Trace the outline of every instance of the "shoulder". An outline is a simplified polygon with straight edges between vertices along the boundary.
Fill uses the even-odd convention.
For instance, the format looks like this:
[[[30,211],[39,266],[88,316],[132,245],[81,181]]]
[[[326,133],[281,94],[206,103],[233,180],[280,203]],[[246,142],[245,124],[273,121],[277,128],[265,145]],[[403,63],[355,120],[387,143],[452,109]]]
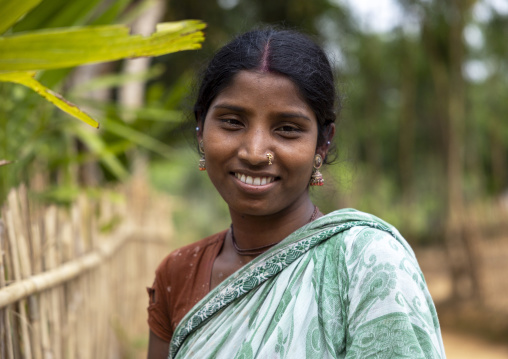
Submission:
[[[407,241],[397,232],[389,231],[375,227],[364,225],[359,225],[348,230],[344,238],[344,244],[346,247],[346,251],[353,255],[358,254],[364,251],[373,251],[379,253],[399,253],[405,256],[414,257],[414,253]]]
[[[430,356],[439,357],[443,352],[438,319],[433,302],[413,251],[407,242],[394,227],[373,215],[348,209],[335,212],[337,226],[351,226],[335,237],[339,252],[339,281],[342,285],[342,297],[345,304],[348,329],[348,351],[359,357],[367,357],[373,352],[389,351],[392,347],[401,350],[413,350],[425,352]],[[387,331],[398,332],[396,336],[376,336]],[[378,338],[368,342],[364,338]]]
[[[353,256],[357,256],[362,253],[369,252],[398,254],[411,258],[415,258],[412,248],[395,227],[383,220],[371,214],[355,210],[356,209],[346,208],[328,214],[324,220],[324,225],[340,227],[344,229],[336,238],[346,255]]]
[[[361,225],[352,228],[345,233],[343,240],[343,245],[344,265],[351,274],[367,273],[382,268],[392,271],[399,272],[404,272],[412,277],[418,278],[419,286],[421,287],[423,276],[413,250],[404,238],[392,227],[393,230],[385,230],[378,228],[365,225]]]
[[[430,298],[423,274],[412,249],[400,235],[367,226],[352,227],[345,235],[344,242],[344,270],[348,273],[350,298],[353,302],[370,300],[382,303],[390,296],[395,304],[403,297],[412,299],[417,297],[420,302],[432,302]]]
[[[157,276],[163,275],[171,271],[173,272],[184,265],[188,265],[189,262],[195,262],[204,256],[207,251],[218,249],[217,247],[221,247],[226,235],[227,230],[224,230],[198,241],[175,250],[165,257],[161,262],[156,270]]]
[[[342,227],[344,230],[337,233],[327,247],[332,254],[339,257],[339,265],[350,280],[361,274],[366,274],[371,271],[377,266],[382,264],[383,268],[387,268],[405,272],[417,278],[422,278],[422,274],[412,248],[395,227],[373,215],[352,209],[343,209],[329,214],[325,220],[325,225],[329,226]]]

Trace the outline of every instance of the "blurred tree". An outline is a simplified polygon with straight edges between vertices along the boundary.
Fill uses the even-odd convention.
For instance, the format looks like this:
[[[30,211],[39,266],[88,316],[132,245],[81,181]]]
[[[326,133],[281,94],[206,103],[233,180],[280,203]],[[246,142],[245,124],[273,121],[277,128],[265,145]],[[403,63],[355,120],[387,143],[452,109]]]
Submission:
[[[153,58],[155,65],[139,76],[116,73],[122,64],[115,63],[111,65],[116,74],[85,83],[81,81],[67,82],[63,88],[71,100],[88,105],[90,111],[104,117],[102,134],[97,138],[69,123],[18,88],[0,88],[7,97],[0,97],[0,115],[15,118],[38,115],[38,120],[21,121],[14,131],[11,123],[3,123],[12,138],[23,139],[15,151],[25,153],[26,164],[33,160],[37,152],[42,167],[60,184],[73,177],[69,164],[100,161],[100,171],[106,180],[120,178],[127,173],[132,159],[139,152],[154,162],[159,184],[169,191],[167,181],[187,199],[197,195],[200,201],[212,189],[203,184],[207,180],[193,176],[192,155],[187,153],[184,133],[193,138],[192,118],[188,123],[189,131],[181,132],[185,117],[179,109],[189,107],[185,100],[193,91],[192,78],[196,69],[207,60],[214,51],[233,36],[260,24],[280,25],[305,31],[316,37],[330,54],[338,72],[338,87],[343,93],[344,107],[336,139],[340,164],[329,169],[340,181],[328,180],[328,186],[315,192],[320,208],[326,211],[342,206],[352,206],[379,215],[395,225],[412,241],[424,243],[441,242],[446,236],[448,246],[457,258],[450,257],[457,283],[466,281],[466,296],[477,292],[474,247],[475,228],[467,210],[471,203],[501,195],[508,187],[508,124],[503,115],[508,109],[503,94],[508,92],[508,46],[505,39],[508,34],[508,15],[496,9],[490,0],[397,0],[402,16],[390,31],[378,32],[363,27],[345,0],[284,0],[280,1],[230,0],[190,1],[167,1],[164,19],[199,18],[208,22],[206,42],[201,52],[185,52]],[[101,2],[102,6],[62,11],[74,3],[57,0],[49,8],[39,7],[38,12],[45,21],[35,21],[30,13],[10,31],[25,31],[36,23],[46,26],[68,26],[64,14],[74,14],[77,24],[104,23],[121,16],[123,23],[140,15],[146,3],[126,1]],[[114,102],[119,96],[118,88],[132,79],[148,80],[143,106],[135,109]],[[46,71],[39,80],[49,86],[57,85],[68,73],[57,71]],[[107,89],[108,101],[82,97],[86,92],[95,94]],[[71,146],[77,136],[81,147]],[[162,160],[171,159],[171,164],[163,165]],[[470,38],[478,37],[476,46]],[[165,179],[176,176],[178,181]],[[165,176],[163,168],[170,168]]]
[[[312,35],[318,35],[321,31],[319,24],[320,19],[325,16],[331,17],[339,24],[341,29],[348,29],[350,18],[344,7],[336,5],[327,0],[306,1],[298,0],[285,0],[277,1],[263,0],[259,1],[247,0],[215,0],[209,1],[190,0],[186,1],[168,1],[165,21],[171,21],[181,18],[199,18],[208,24],[206,32],[207,40],[203,47],[203,51],[198,54],[179,54],[170,58],[162,57],[155,61],[167,61],[172,65],[167,68],[178,70],[166,73],[166,79],[170,84],[180,72],[189,69],[189,63],[196,68],[203,64],[211,55],[214,51],[227,42],[235,35],[248,30],[261,24],[272,24],[301,30]]]
[[[320,206],[331,209],[339,205],[354,205],[389,219],[412,238],[430,241],[443,238],[451,203],[459,192],[471,199],[500,194],[507,184],[505,165],[508,152],[506,124],[498,119],[507,103],[495,95],[494,86],[500,91],[506,87],[506,77],[500,67],[506,68],[506,45],[498,34],[506,32],[507,18],[489,7],[487,0],[461,2],[428,0],[397,0],[402,12],[400,21],[389,31],[381,33],[365,29],[345,1],[336,0],[311,2],[300,0],[272,2],[245,0],[218,0],[204,3],[192,0],[184,2],[168,2],[167,19],[200,17],[209,23],[204,53],[182,53],[167,59],[163,57],[155,60],[169,63],[171,69],[187,69],[190,63],[195,69],[217,48],[236,34],[260,24],[285,25],[316,35],[335,61],[339,74],[339,87],[344,93],[344,110],[336,141],[339,151],[339,162],[351,160],[355,172],[353,193],[341,196],[343,183],[337,183]],[[491,16],[479,25],[486,40],[483,50],[474,54],[464,43],[465,30],[476,21],[471,16],[479,3],[490,9]],[[477,60],[491,70],[486,81],[472,81],[464,72],[470,59]],[[173,83],[179,70],[163,76],[164,83]],[[161,136],[172,140],[178,134],[162,129]],[[186,92],[193,92],[188,84]]]

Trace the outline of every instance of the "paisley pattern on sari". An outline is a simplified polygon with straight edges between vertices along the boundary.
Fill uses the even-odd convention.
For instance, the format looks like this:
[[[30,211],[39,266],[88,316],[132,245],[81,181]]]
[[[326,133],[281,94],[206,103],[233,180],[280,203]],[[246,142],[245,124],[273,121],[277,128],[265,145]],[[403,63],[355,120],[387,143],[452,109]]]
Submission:
[[[297,230],[280,243],[233,274],[208,294],[185,316],[176,329],[170,344],[169,358],[235,358],[239,359],[264,358],[445,358],[437,315],[422,273],[411,248],[394,227],[372,215],[350,209],[343,209],[329,214]]]

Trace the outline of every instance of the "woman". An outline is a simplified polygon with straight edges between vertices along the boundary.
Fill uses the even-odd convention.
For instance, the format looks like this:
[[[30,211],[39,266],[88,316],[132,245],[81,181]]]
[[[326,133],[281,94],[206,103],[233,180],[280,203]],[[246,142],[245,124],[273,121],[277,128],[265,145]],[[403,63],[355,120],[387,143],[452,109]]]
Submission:
[[[205,71],[195,106],[196,128],[201,154],[200,169],[206,170],[212,182],[229,207],[232,223],[230,228],[170,254],[158,267],[155,282],[150,291],[149,321],[150,329],[149,358],[178,358],[444,358],[444,353],[436,312],[413,252],[394,227],[371,215],[350,209],[343,209],[323,216],[309,198],[309,185],[321,185],[323,181],[319,168],[326,159],[334,133],[336,95],[331,67],[322,49],[304,35],[295,32],[264,29],[243,34],[217,52]]]

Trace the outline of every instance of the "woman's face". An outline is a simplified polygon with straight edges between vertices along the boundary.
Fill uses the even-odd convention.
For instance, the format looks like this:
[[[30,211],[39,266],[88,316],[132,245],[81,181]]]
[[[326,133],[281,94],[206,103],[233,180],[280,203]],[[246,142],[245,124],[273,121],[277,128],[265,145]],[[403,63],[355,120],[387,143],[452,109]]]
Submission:
[[[219,94],[211,104],[198,139],[203,141],[207,172],[212,182],[231,210],[241,214],[263,216],[297,208],[308,200],[308,183],[312,173],[313,161],[316,151],[318,132],[317,121],[313,111],[302,98],[296,85],[286,77],[277,74],[251,71],[241,71],[233,79],[230,85]],[[267,153],[273,154],[273,164],[269,165]],[[323,148],[318,151],[324,157]]]

